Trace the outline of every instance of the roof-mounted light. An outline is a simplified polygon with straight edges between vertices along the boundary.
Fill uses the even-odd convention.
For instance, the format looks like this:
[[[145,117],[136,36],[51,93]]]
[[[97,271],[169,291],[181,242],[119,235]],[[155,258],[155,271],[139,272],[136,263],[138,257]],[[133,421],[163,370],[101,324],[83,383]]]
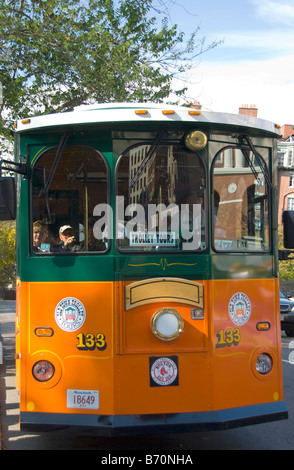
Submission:
[[[165,115],[174,115],[175,113],[175,111],[173,110],[162,110],[162,114]]]
[[[189,115],[193,115],[191,116],[196,115],[200,115],[201,113],[201,111],[199,110],[198,110],[193,109],[189,110]]]
[[[137,109],[139,110],[135,110],[135,114],[138,115],[144,115],[148,114],[148,111],[144,109]]]

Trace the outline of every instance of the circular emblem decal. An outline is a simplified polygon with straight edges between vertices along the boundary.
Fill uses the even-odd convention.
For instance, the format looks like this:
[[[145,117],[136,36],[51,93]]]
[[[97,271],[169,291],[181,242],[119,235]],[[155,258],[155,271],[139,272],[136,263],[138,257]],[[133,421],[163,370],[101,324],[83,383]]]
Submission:
[[[159,358],[153,362],[150,371],[152,380],[158,385],[163,386],[167,386],[173,384],[176,380],[178,376],[178,369],[176,363],[171,358],[163,357],[164,358]]]
[[[235,294],[234,294],[229,303],[229,315],[233,323],[240,326],[246,324],[250,317],[251,313],[251,304],[250,300],[246,294],[240,292]]]
[[[77,299],[72,297],[68,297],[61,300],[56,307],[55,312],[55,320],[58,325],[62,330],[71,332],[79,329],[83,324],[85,320],[86,316],[86,312],[84,307],[82,303]]]
[[[228,188],[228,192],[231,194],[235,193],[237,189],[237,185],[234,183],[230,183],[232,184],[229,184]]]

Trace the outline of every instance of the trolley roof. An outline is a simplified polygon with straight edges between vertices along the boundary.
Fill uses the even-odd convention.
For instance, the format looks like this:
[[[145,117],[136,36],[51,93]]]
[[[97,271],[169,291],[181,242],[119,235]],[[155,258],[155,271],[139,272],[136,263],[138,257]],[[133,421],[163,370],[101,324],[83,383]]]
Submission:
[[[85,106],[81,106],[70,112],[42,115],[20,120],[18,120],[15,128],[15,132],[25,132],[40,129],[58,128],[64,126],[70,126],[98,124],[136,122],[157,122],[168,123],[175,122],[202,124],[211,124],[240,127],[245,127],[280,136],[279,126],[269,121],[245,115],[234,114],[215,112],[208,112],[182,106],[172,106],[163,104],[143,103],[109,103],[107,104],[101,104]]]

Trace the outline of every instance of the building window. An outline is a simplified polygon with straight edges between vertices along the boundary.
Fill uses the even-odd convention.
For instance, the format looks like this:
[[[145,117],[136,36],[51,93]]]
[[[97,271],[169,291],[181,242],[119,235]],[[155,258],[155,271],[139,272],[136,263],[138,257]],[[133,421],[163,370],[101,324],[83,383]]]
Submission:
[[[293,165],[293,149],[288,149],[288,158],[287,165],[288,167],[292,167]]]
[[[285,151],[284,150],[280,150],[277,152],[278,158],[278,166],[280,167],[284,167],[284,166]]]
[[[292,210],[290,211],[294,210],[294,197],[292,196],[293,197],[288,197],[287,208],[287,210]]]

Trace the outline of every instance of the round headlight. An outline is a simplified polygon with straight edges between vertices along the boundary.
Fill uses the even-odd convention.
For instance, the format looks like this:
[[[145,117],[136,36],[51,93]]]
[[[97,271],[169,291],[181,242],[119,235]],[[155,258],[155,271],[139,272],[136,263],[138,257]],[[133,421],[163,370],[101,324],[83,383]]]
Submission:
[[[164,341],[169,341],[174,339],[178,337],[182,332],[184,323],[182,318],[178,311],[174,309],[170,308],[162,308],[155,313],[152,318],[151,323],[151,328],[154,335],[160,339]]]
[[[265,375],[272,371],[273,365],[273,361],[270,355],[265,353],[261,353],[257,358],[256,363],[256,369],[261,375]]]
[[[55,369],[52,363],[48,361],[44,360],[43,360],[36,362],[33,367],[32,372],[35,379],[40,382],[45,382],[51,379],[55,373]]]

